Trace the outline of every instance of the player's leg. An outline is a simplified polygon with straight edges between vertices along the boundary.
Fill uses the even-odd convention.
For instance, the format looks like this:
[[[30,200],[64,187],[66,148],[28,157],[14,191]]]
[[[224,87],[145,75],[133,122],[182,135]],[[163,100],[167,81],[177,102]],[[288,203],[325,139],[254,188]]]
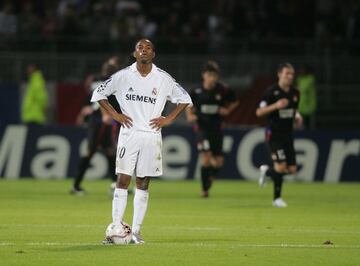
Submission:
[[[84,190],[81,188],[81,184],[83,180],[85,173],[89,166],[92,157],[96,151],[97,147],[99,143],[99,139],[101,131],[101,125],[97,123],[93,122],[91,122],[88,129],[88,149],[86,155],[81,157],[79,162],[78,169],[77,173],[74,180],[73,187],[70,192],[74,194],[80,195],[84,194]]]
[[[113,160],[113,167],[115,167],[116,161],[116,149],[119,137],[120,128],[121,126],[118,122],[114,121],[113,122],[111,126],[111,131],[109,139],[109,157],[111,158],[108,158],[110,164],[110,160]],[[110,167],[110,171],[113,183],[114,184],[116,184],[117,179],[117,175],[115,173],[115,169]]]
[[[93,150],[88,150],[85,156],[81,157],[79,163],[78,167],[78,171],[75,177],[72,190],[70,191],[74,194],[81,194],[85,192],[81,186],[82,180],[83,182],[84,175],[86,171],[90,164],[90,161],[95,151]]]
[[[113,148],[112,147],[110,152],[109,149],[106,153],[107,161],[108,161],[109,171],[109,175],[111,178],[112,183],[117,181],[117,177],[115,173],[115,161],[116,159],[115,154],[113,150]]]
[[[202,193],[202,197],[207,197],[209,196],[208,192],[212,184],[211,177],[213,174],[213,168],[211,165],[212,154],[211,151],[203,151],[200,153],[201,161],[201,177]]]
[[[202,197],[206,197],[205,198],[209,196],[208,191],[211,185],[211,180],[210,180],[212,173],[213,169],[211,165],[212,155],[212,153],[210,149],[210,143],[207,132],[204,130],[199,130],[197,133],[197,148],[200,155],[201,165],[201,179],[202,193]]]
[[[274,190],[273,205],[276,207],[285,207],[288,205],[282,200],[281,193],[282,193],[283,177],[287,172],[287,163],[285,162],[274,162],[274,168],[269,168],[268,173],[271,177],[273,181],[274,185]]]
[[[150,177],[162,175],[162,156],[161,152],[162,146],[162,142],[161,133],[157,134],[142,132],[137,132],[137,142],[140,148],[139,154],[136,166],[136,188],[134,198],[134,208],[132,228],[133,230],[133,243],[138,244],[144,243],[144,241],[140,235],[141,227],[143,223],[147,209],[149,197],[149,193],[148,189],[149,187]]]
[[[224,163],[224,156],[222,155],[214,155],[211,161],[211,165],[213,166],[214,170],[215,173],[219,172],[222,167],[223,167]]]
[[[104,149],[105,153],[108,163],[109,171],[108,173],[111,178],[112,181],[115,182],[117,181],[117,177],[115,173],[115,156],[116,152],[115,148],[116,146],[116,142],[114,142],[113,134],[113,130],[111,125],[107,125],[106,128],[104,136],[101,145]]]
[[[286,146],[286,150],[287,164],[287,172],[290,174],[295,175],[297,172],[297,170],[296,155],[294,147],[294,142],[292,138],[291,140],[289,140]]]
[[[223,166],[224,162],[223,151],[222,152],[223,142],[223,134],[221,130],[217,130],[219,131],[213,132],[209,135],[210,147],[210,149],[212,153],[211,163],[212,171],[212,175],[210,175],[214,178],[219,171]]]
[[[114,193],[112,205],[112,213],[113,223],[119,225],[123,220],[123,218],[125,211],[127,203],[128,189],[131,179],[131,175],[123,174],[119,174],[117,179],[116,186]]]
[[[128,190],[129,185],[131,181],[131,178],[134,172],[135,166],[138,156],[138,149],[136,141],[132,132],[131,134],[125,135],[120,134],[117,152],[116,163],[116,173],[118,174],[115,191],[114,192],[112,210],[114,223],[119,223],[122,221],[126,206],[127,202]]]
[[[109,169],[108,173],[111,179],[111,183],[109,188],[109,192],[111,196],[112,196],[116,187],[117,176],[115,172],[116,172],[116,166],[115,168],[116,162],[116,157],[114,149],[114,147],[110,147],[105,150],[106,155]]]
[[[135,235],[134,242],[139,243],[141,243],[145,242],[141,239],[140,234],[141,227],[147,210],[149,197],[148,186],[149,188],[150,177],[137,177],[136,180],[136,186],[134,198],[133,202],[134,206],[133,219],[132,226],[133,234]]]
[[[272,161],[272,166],[266,170],[265,175],[271,177],[272,181],[273,179],[274,188],[273,205],[277,207],[286,207],[286,203],[282,200],[281,195],[282,191],[283,177],[287,172],[287,159],[283,143],[279,140],[270,140],[268,143],[268,148],[269,148]]]

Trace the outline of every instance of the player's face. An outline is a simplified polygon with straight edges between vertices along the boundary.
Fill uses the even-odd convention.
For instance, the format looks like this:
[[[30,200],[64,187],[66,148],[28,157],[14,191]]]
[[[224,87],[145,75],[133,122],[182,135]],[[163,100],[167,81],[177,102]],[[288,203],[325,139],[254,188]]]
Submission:
[[[29,66],[28,64],[26,71],[28,76],[29,75],[30,76],[36,69],[34,65],[30,64]]]
[[[148,40],[140,40],[137,44],[135,49],[134,56],[136,58],[137,62],[139,62],[143,64],[147,64],[151,63],[154,57],[155,57],[155,53],[153,48],[153,44]]]
[[[218,74],[214,72],[206,71],[207,72],[203,72],[202,76],[204,84],[206,88],[213,88],[218,80],[219,79],[219,75]]]
[[[295,72],[293,68],[291,67],[284,67],[278,74],[279,82],[285,85],[290,86],[293,82],[295,74]]]

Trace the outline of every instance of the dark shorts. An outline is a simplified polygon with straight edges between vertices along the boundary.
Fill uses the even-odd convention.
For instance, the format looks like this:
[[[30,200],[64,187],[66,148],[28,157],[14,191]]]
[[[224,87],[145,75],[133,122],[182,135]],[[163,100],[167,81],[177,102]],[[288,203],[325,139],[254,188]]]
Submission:
[[[89,125],[88,134],[88,149],[91,151],[95,151],[100,148],[105,149],[113,148],[114,150],[116,149],[115,144],[113,132],[113,126],[111,125],[107,125],[105,124],[92,121]]]
[[[218,129],[209,129],[207,130],[203,129],[199,129],[197,132],[197,148],[199,152],[211,151],[213,155],[217,156],[221,156],[223,153],[222,149],[223,145],[223,134],[222,130]]]
[[[292,136],[290,137],[279,136],[275,137],[276,136],[270,136],[272,137],[267,137],[267,143],[270,154],[271,160],[274,162],[279,162],[277,163],[286,162],[288,166],[289,165],[296,165],[296,155],[294,147],[294,141]]]

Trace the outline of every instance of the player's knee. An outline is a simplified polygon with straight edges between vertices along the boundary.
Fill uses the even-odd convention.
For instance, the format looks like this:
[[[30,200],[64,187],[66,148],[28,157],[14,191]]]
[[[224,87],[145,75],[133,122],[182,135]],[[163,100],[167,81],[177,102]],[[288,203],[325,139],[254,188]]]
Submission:
[[[202,165],[205,166],[210,166],[211,162],[211,154],[206,152],[207,153],[203,153],[201,157]]]
[[[216,168],[220,168],[223,167],[224,163],[224,158],[222,157],[217,157],[215,161],[216,163]]]
[[[118,174],[117,183],[117,188],[126,189],[128,188],[131,180],[131,177],[129,176],[120,174],[119,176]]]
[[[291,174],[296,174],[297,172],[297,166],[289,166],[288,168],[288,172]]]
[[[274,166],[275,171],[279,173],[283,173],[283,174],[287,173],[288,170],[287,167],[286,163],[276,163]]]
[[[136,185],[137,189],[146,190],[148,190],[150,179],[149,177],[146,177],[142,178],[136,178]]]

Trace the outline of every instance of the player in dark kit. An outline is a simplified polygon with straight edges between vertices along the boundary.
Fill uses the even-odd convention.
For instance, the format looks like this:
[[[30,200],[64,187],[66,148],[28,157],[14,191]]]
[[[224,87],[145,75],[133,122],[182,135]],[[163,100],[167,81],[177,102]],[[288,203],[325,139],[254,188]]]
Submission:
[[[288,63],[283,63],[279,65],[277,72],[278,76],[278,82],[266,90],[256,111],[257,117],[267,117],[266,139],[273,164],[271,167],[263,164],[260,168],[260,173],[259,184],[262,188],[265,184],[267,176],[271,177],[274,183],[274,198],[272,203],[274,207],[287,207],[286,203],[281,197],[281,192],[283,180],[283,176],[287,174],[295,174],[297,170],[294,146],[293,131],[294,125],[299,128],[302,123],[302,118],[297,110],[299,99],[299,93],[292,85],[295,73],[293,66]]]
[[[224,161],[222,150],[223,142],[223,123],[224,117],[230,114],[238,105],[237,99],[235,93],[225,85],[219,81],[219,67],[216,62],[210,61],[204,67],[202,73],[202,86],[191,91],[190,95],[194,104],[193,108],[188,108],[186,113],[188,122],[192,123],[195,122],[194,128],[197,135],[197,148],[201,155],[201,171],[202,197],[208,197],[210,188],[212,184],[215,175],[223,165]]]
[[[109,114],[101,109],[98,104],[90,104],[90,98],[93,92],[100,84],[106,80],[119,69],[118,57],[112,57],[104,63],[101,70],[101,73],[89,76],[85,82],[85,86],[88,87],[89,95],[86,104],[82,109],[77,119],[77,124],[82,124],[86,121],[88,125],[88,146],[86,155],[81,158],[78,168],[78,172],[75,178],[72,188],[70,192],[77,195],[83,195],[85,191],[81,186],[82,181],[85,173],[90,164],[90,160],[98,149],[102,148],[106,155],[111,175],[114,182],[116,181],[115,168],[116,139],[118,135],[119,123],[113,120]],[[111,101],[117,109],[120,110],[116,101],[117,100]]]

